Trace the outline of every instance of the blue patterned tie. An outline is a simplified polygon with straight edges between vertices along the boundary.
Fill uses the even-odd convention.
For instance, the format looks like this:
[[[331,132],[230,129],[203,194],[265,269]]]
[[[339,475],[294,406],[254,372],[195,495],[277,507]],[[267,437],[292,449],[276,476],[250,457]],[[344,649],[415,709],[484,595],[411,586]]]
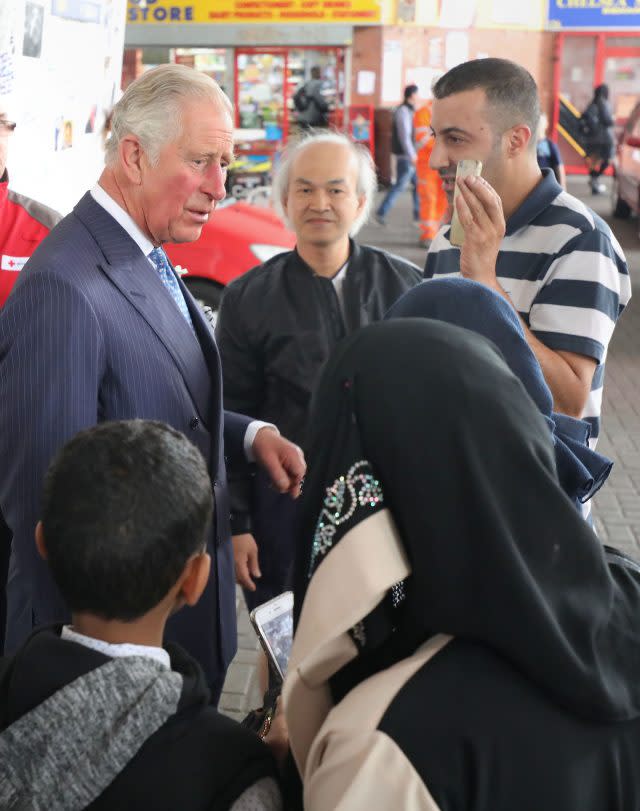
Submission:
[[[165,253],[162,248],[156,248],[147,256],[156,268],[163,284],[168,291],[186,320],[193,330],[193,325],[185,300]]]

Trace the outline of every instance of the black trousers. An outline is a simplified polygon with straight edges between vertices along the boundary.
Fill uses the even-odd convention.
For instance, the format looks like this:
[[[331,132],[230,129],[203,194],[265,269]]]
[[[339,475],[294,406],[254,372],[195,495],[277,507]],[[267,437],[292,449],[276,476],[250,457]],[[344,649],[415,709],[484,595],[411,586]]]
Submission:
[[[281,494],[273,489],[267,476],[262,470],[256,474],[253,488],[252,509],[253,535],[258,546],[259,562],[262,578],[255,578],[256,591],[252,592],[244,590],[245,600],[250,611],[257,606],[291,588],[298,510],[298,501],[294,501],[288,494]]]

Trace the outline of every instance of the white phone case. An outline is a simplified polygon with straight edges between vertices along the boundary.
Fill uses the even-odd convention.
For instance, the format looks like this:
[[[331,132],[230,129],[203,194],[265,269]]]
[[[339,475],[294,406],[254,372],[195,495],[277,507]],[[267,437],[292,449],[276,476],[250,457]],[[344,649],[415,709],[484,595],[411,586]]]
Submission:
[[[280,677],[284,678],[288,656],[290,651],[293,625],[292,615],[293,607],[293,593],[288,591],[257,607],[250,614],[250,620],[261,644],[271,664]]]
[[[452,245],[460,247],[464,244],[465,234],[464,229],[458,218],[456,207],[456,202],[459,194],[458,179],[472,175],[479,176],[482,170],[482,162],[474,159],[466,159],[458,162],[456,174],[456,182],[454,190],[453,207],[449,240]]]

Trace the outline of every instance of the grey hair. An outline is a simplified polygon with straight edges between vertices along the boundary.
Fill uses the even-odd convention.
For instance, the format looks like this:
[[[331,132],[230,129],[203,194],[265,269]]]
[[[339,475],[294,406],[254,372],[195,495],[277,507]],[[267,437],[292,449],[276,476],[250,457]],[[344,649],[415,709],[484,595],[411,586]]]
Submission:
[[[183,65],[165,64],[148,71],[129,85],[113,109],[111,121],[111,136],[105,146],[107,166],[116,162],[120,141],[131,133],[138,138],[151,164],[157,163],[161,147],[178,138],[182,132],[182,106],[187,99],[209,100],[232,116],[233,110],[231,103],[226,95],[215,81],[205,74]]]
[[[356,159],[357,169],[356,194],[360,197],[364,196],[365,200],[362,210],[350,229],[350,235],[355,236],[368,219],[372,208],[377,187],[377,176],[373,160],[369,151],[342,133],[322,131],[323,132],[310,132],[295,142],[288,145],[274,171],[272,183],[272,197],[277,211],[287,225],[291,228],[291,223],[285,212],[285,202],[287,198],[290,179],[291,168],[297,156],[304,150],[312,145],[328,143],[348,147]]]

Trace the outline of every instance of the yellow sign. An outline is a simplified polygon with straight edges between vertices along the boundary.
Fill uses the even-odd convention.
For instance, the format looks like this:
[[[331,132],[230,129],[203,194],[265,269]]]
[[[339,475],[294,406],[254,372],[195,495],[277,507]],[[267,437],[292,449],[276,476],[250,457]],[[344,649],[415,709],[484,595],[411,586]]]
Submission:
[[[372,24],[380,22],[383,0],[128,0],[127,23],[151,23],[155,24],[192,22],[197,23],[350,23]]]

